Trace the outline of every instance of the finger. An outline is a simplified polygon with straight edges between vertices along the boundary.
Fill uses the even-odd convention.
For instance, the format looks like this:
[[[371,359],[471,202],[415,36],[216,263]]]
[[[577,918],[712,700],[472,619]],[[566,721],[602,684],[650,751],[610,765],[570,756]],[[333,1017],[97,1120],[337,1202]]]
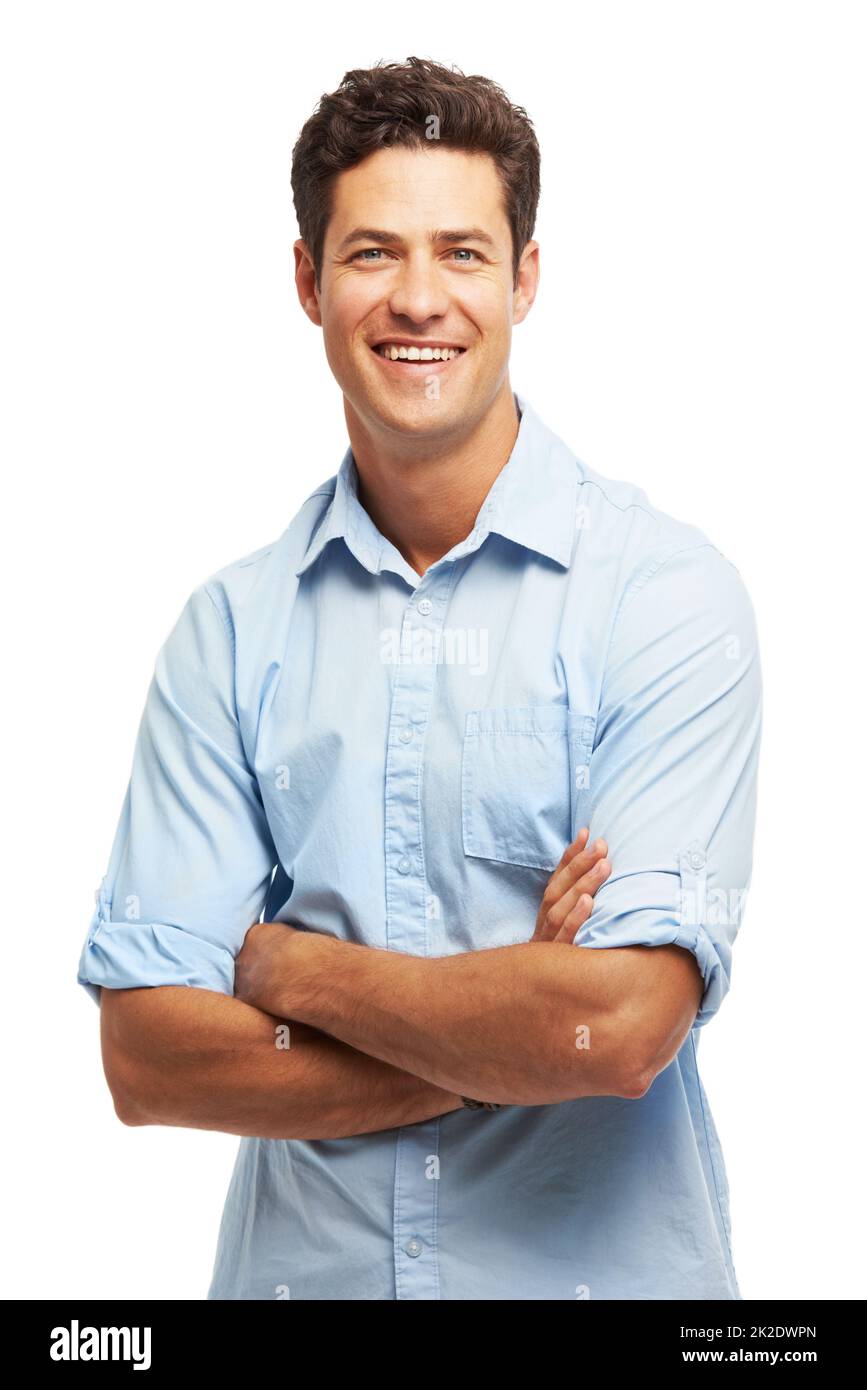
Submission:
[[[593,899],[589,894],[585,893],[579,897],[575,906],[569,913],[554,939],[555,941],[573,945],[575,936],[591,915],[593,906]]]
[[[582,827],[575,839],[566,849],[546,884],[537,915],[535,930],[531,940],[542,939],[542,935],[545,919],[550,909],[558,903],[565,893],[592,865],[604,850],[604,841],[596,841],[594,846],[584,848],[589,835],[589,827]]]
[[[546,889],[546,894],[550,900],[557,900],[591,869],[596,862],[607,854],[608,850],[607,842],[600,837],[585,848],[569,855],[558,869],[554,871]]]
[[[555,877],[575,856],[583,850],[589,836],[589,827],[585,826],[581,828],[573,841],[568,845],[552,873],[551,878]]]
[[[560,895],[553,888],[558,876],[569,862],[582,851],[589,835],[589,827],[585,826],[581,828],[573,841],[566,847],[560,860],[552,872],[546,885],[539,911],[537,915],[536,926],[531,940],[536,940],[541,927],[541,922],[544,915],[543,906],[547,897],[549,904],[555,901]]]
[[[588,870],[578,878],[571,888],[564,892],[559,901],[554,906],[562,915],[572,909],[582,894],[587,893],[593,898],[611,873],[611,861],[606,855],[596,860]]]
[[[607,853],[607,843],[600,838],[590,847],[585,850],[576,850],[570,858],[565,857],[561,862],[562,867],[554,871],[545,889],[539,908],[533,940],[541,937],[544,921],[551,910],[559,904],[567,893],[577,889],[569,906],[572,906],[582,891],[580,885],[593,868]],[[599,882],[592,884],[588,882],[585,886],[586,890],[595,892]]]
[[[612,865],[606,857],[597,861],[578,881],[555,902],[549,904],[539,913],[538,939],[545,941],[555,940],[569,913],[575,908],[581,896],[586,895],[592,898],[610,875]]]

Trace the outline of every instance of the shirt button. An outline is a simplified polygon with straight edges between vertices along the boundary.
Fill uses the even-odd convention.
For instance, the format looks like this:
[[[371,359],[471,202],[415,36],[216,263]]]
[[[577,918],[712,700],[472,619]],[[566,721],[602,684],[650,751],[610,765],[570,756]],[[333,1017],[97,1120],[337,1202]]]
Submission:
[[[413,736],[412,730],[408,728],[403,728],[399,734],[399,738],[402,743],[407,743],[411,741]]]
[[[432,602],[426,598],[422,598],[417,605],[419,613],[423,616],[428,616],[432,611]]]
[[[405,875],[409,873],[412,866],[412,862],[408,857],[404,856],[398,861],[397,868],[401,874]]]
[[[704,866],[706,859],[704,852],[694,850],[689,853],[688,859],[690,866],[694,869],[699,869]]]
[[[406,1253],[412,1257],[418,1257],[422,1252],[423,1247],[422,1243],[419,1239],[414,1237],[409,1240],[405,1247]]]

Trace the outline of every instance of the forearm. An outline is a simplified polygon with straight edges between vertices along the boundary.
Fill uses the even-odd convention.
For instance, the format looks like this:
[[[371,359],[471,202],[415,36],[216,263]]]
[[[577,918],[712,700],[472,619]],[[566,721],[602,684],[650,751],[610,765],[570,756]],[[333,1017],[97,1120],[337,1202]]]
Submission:
[[[634,957],[630,951],[598,951],[560,943],[527,943],[437,958],[422,958],[298,932],[289,943],[275,998],[295,1017],[383,1061],[416,1074],[447,1091],[501,1103],[542,1104],[594,1095],[634,1095],[640,1093],[639,1047],[629,1031],[629,1011],[624,1007]]]
[[[118,1114],[126,1123],[172,1125],[266,1138],[338,1138],[411,1124],[460,1108],[461,1097],[302,1023],[284,1021],[234,998],[214,992],[184,987],[102,991],[101,1023],[104,1066]]]

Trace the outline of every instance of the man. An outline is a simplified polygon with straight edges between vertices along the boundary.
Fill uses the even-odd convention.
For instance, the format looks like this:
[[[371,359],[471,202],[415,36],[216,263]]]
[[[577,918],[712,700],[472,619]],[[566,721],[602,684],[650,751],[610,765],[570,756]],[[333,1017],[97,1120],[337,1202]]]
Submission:
[[[350,446],[336,475],[311,494],[279,541],[216,573],[191,595],[157,660],[120,823],[78,974],[99,1001],[106,1075],[122,1121],[222,1130],[243,1136],[223,1218],[210,1299],[737,1299],[724,1162],[696,1065],[697,1038],[728,990],[732,948],[750,875],[762,690],[753,610],[737,571],[701,532],[656,510],[639,488],[599,477],[554,436],[508,379],[511,328],[527,316],[538,285],[539,150],[528,118],[493,83],[412,58],[405,63],[349,73],[306,124],[294,152],[297,290],[343,393]]]

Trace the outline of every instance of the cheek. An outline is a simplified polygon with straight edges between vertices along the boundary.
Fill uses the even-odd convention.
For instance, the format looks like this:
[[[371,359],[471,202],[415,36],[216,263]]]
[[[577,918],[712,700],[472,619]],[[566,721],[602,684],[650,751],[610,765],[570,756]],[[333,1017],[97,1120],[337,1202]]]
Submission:
[[[322,299],[323,326],[326,338],[330,338],[335,347],[350,340],[353,335],[361,333],[365,323],[375,311],[379,297],[374,292],[374,287],[362,279],[333,287],[327,297]]]
[[[498,283],[479,283],[471,287],[461,297],[458,305],[460,313],[470,322],[490,341],[507,340],[510,332],[512,309],[512,296],[507,287]]]

